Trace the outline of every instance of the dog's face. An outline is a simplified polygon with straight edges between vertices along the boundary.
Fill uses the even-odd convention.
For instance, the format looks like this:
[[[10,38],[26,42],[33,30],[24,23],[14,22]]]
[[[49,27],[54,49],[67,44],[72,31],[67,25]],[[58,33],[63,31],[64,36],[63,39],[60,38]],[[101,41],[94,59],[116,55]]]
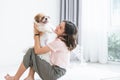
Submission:
[[[49,26],[47,26],[47,25],[49,21],[49,16],[47,16],[41,13],[38,14],[34,17],[35,21],[38,26],[38,28],[37,28],[40,32],[44,32],[49,31],[47,32],[51,31]]]
[[[41,13],[40,13],[38,14],[34,17],[34,18],[37,23],[41,23],[44,24],[48,23],[49,19],[49,16],[47,16]]]

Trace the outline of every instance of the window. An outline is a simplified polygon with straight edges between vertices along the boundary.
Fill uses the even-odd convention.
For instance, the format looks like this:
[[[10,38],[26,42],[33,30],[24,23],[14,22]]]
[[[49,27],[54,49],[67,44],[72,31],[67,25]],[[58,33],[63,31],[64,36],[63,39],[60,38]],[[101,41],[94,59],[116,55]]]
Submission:
[[[113,61],[120,62],[120,0],[111,0],[111,24],[110,29],[108,33],[108,60]]]
[[[112,26],[120,26],[120,0],[111,0],[111,22]]]

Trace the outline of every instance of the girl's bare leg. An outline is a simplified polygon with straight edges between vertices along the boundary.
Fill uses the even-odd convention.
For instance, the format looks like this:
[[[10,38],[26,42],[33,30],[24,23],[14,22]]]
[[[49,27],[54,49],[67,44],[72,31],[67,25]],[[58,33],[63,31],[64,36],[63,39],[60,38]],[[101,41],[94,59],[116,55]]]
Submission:
[[[35,72],[31,66],[30,68],[28,76],[23,80],[34,80],[34,76]]]
[[[16,76],[10,76],[8,73],[5,77],[5,80],[19,80],[22,75],[26,70],[26,69],[23,63],[22,62],[16,74],[14,75]]]

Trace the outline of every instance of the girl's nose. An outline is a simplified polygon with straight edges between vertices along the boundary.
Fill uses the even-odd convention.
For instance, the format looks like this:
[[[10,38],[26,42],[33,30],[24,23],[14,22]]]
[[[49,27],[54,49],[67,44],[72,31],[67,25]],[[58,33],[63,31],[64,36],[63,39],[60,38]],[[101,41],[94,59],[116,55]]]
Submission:
[[[59,26],[56,27],[56,28],[57,29]]]

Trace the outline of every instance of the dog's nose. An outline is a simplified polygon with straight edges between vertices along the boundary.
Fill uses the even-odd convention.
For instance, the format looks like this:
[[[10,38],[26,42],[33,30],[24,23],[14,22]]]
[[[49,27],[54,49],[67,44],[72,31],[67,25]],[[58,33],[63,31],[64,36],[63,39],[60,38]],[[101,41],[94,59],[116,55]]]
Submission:
[[[47,18],[44,19],[47,20]]]

